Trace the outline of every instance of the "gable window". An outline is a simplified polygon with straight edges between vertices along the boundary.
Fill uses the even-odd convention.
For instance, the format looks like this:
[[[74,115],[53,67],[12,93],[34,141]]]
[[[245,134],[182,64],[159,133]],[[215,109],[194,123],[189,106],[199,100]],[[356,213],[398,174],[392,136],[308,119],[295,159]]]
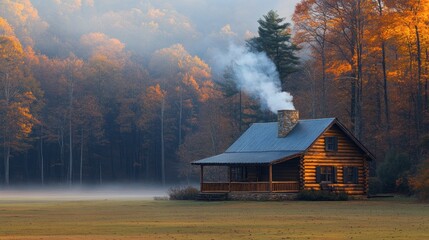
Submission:
[[[336,175],[337,171],[336,167],[330,166],[320,166],[316,167],[316,182],[319,183],[323,182],[336,183]]]
[[[338,149],[338,138],[334,136],[332,137],[325,137],[325,150],[328,151],[337,151]]]
[[[347,166],[343,167],[343,183],[350,183],[357,184],[358,182],[358,167],[345,167]]]

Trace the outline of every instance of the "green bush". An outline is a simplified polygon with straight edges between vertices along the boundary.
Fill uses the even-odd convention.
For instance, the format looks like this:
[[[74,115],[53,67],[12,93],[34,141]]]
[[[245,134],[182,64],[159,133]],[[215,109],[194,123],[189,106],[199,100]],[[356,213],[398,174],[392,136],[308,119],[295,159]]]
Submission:
[[[410,159],[408,155],[403,153],[396,153],[392,152],[387,154],[385,160],[380,165],[377,170],[378,176],[382,183],[382,188],[383,192],[401,192],[406,193],[408,186],[403,185],[405,184],[408,185],[407,181],[403,181],[406,180],[408,173],[411,167],[411,163]]]
[[[383,184],[379,178],[375,177],[370,177],[369,180],[369,195],[374,195],[378,194],[382,192],[382,188]]]
[[[173,187],[168,190],[168,193],[170,200],[196,200],[199,193],[199,190],[194,187],[190,186],[185,186],[187,187]]]
[[[346,193],[342,192],[338,193],[326,191],[312,190],[304,190],[297,194],[297,200],[314,201],[346,201],[348,200],[348,196]]]
[[[429,157],[428,159],[422,162],[419,166],[417,172],[414,177],[413,176],[410,180],[412,188],[420,199],[425,201],[429,201]]]

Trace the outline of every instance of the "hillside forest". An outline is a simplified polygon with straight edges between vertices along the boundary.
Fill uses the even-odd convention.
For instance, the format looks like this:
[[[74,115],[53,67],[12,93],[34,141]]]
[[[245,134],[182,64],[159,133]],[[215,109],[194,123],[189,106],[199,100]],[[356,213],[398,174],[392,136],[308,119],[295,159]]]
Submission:
[[[228,42],[244,47],[250,52],[264,53],[276,66],[282,90],[290,93],[302,119],[336,117],[378,158],[371,166],[372,185],[380,191],[410,192],[427,188],[421,183],[429,179],[429,37],[429,0],[300,0],[292,17],[279,15],[276,8],[253,18],[259,29],[252,35],[242,37],[232,32],[234,25],[224,25],[221,35],[211,35],[215,40],[204,42],[188,19],[175,10],[142,3],[133,7],[131,1],[124,1],[120,9],[114,0],[72,1],[0,0],[0,157],[0,182],[3,186],[18,184],[102,184],[116,182],[160,183],[197,182],[200,174],[189,162],[222,152],[254,122],[276,121],[276,114],[236,83],[233,64],[220,69],[212,57],[215,47],[228,50]]]

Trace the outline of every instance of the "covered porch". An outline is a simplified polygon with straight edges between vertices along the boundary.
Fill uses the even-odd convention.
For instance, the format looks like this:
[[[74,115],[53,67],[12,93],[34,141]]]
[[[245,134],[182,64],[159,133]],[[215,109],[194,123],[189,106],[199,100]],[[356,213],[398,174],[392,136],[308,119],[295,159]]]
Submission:
[[[295,156],[295,157],[264,163],[239,163],[219,164],[201,164],[200,185],[201,192],[254,192],[295,193],[300,191],[300,157]],[[214,166],[221,166],[225,167],[220,172],[224,174],[226,170],[226,179],[219,181],[214,181],[206,176],[205,172]]]

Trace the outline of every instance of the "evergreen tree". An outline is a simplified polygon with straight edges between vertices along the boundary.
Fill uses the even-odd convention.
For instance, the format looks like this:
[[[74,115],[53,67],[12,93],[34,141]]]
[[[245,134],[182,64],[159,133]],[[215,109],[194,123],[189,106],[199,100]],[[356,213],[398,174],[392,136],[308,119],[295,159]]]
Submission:
[[[297,66],[299,63],[299,58],[295,55],[298,48],[296,45],[290,42],[291,35],[290,32],[290,23],[284,23],[285,18],[280,18],[276,11],[270,10],[263,18],[258,20],[259,25],[258,30],[259,36],[248,40],[247,45],[251,51],[265,52],[269,58],[273,61],[276,66],[279,73],[282,84],[284,84],[285,80],[289,74],[297,71]]]

